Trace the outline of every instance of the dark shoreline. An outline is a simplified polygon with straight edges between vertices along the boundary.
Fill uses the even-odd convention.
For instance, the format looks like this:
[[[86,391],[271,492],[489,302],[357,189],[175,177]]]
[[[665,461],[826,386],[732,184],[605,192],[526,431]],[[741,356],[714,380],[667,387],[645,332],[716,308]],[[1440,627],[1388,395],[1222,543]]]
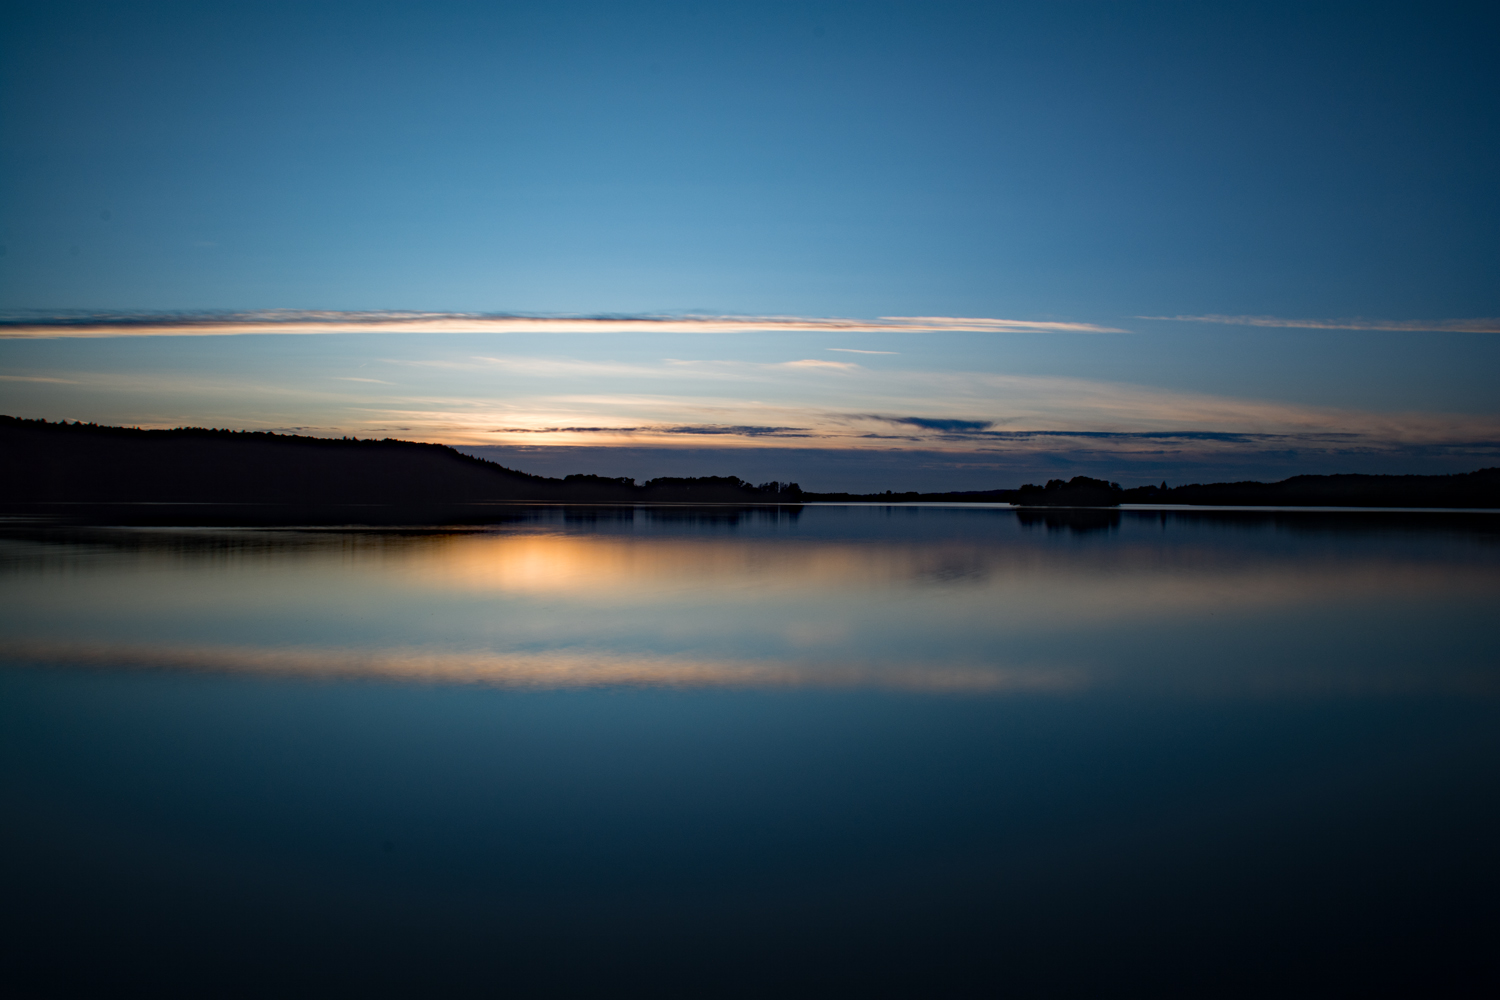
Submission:
[[[782,507],[804,503],[920,503],[1009,504],[1019,508],[1116,508],[1123,504],[1216,507],[1443,509],[1500,509],[1500,467],[1452,475],[1304,475],[1273,483],[1252,482],[1124,487],[1082,476],[1014,489],[859,494],[805,491],[797,483],[771,482],[755,485],[733,476],[663,477],[640,484],[629,478],[574,474],[560,479],[527,474],[438,445],[396,440],[339,439],[193,428],[146,430],[0,416],[0,457],[6,474],[0,482],[0,514],[12,517],[41,516],[94,523],[230,525],[234,524],[439,523],[507,518],[505,508],[520,504]]]

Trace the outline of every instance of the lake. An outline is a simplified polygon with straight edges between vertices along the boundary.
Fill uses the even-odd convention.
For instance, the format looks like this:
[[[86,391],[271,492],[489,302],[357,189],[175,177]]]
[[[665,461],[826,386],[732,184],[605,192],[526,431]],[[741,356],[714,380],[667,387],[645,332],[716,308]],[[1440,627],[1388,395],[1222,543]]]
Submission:
[[[10,521],[0,531],[0,778],[3,782],[3,974],[13,994],[204,996],[828,996],[1222,996],[1495,995],[1500,910],[1500,514],[1109,511],[811,505],[799,508],[514,508],[471,528],[226,529],[65,527]]]

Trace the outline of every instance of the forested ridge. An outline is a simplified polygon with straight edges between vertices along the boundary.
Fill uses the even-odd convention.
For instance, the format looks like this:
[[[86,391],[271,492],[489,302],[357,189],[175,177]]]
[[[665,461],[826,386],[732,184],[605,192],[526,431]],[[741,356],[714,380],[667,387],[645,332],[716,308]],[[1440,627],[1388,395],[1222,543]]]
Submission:
[[[756,486],[734,477],[660,478],[637,485],[632,479],[579,475],[558,479],[528,474],[439,445],[391,439],[322,438],[298,435],[194,428],[147,430],[0,416],[0,449],[6,468],[0,498],[8,502],[129,503],[440,504],[494,502],[776,502],[797,492],[795,484],[767,483]]]
[[[796,503],[810,501],[881,502],[996,502],[1027,506],[1117,506],[1122,503],[1206,505],[1500,508],[1500,467],[1453,475],[1303,475],[1272,483],[1253,481],[1125,488],[1116,483],[1084,476],[992,490],[956,492],[813,493],[789,482],[750,483],[733,476],[663,477],[639,483],[629,478],[579,474],[557,479],[529,474],[462,453],[449,446],[392,439],[325,438],[267,432],[190,428],[150,430],[0,416],[0,452],[6,473],[0,479],[0,501],[11,503],[159,503],[327,505],[350,504],[450,504],[504,502],[579,503]]]

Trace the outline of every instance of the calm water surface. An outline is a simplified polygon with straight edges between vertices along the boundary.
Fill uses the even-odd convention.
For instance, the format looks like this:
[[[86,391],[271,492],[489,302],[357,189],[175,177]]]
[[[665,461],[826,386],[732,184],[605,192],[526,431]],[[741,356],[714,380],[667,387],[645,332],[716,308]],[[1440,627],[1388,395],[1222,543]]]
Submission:
[[[1430,996],[1492,996],[1500,984],[1494,937],[1500,929],[1500,517],[1489,515],[1123,513],[817,506],[745,512],[539,508],[476,530],[63,529],[10,524],[0,534],[0,787],[7,813],[0,835],[0,977],[19,995],[435,996],[514,995],[1362,996],[1396,988]]]

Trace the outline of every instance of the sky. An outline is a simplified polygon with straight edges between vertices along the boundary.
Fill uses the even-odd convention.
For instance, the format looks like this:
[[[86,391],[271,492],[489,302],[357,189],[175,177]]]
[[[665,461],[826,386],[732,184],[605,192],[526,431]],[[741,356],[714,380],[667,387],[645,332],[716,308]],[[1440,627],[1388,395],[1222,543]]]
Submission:
[[[819,490],[986,489],[1084,473],[1133,485],[1344,472],[1464,472],[1500,461],[1500,9],[1491,4],[885,3],[0,3],[0,413],[160,428],[187,425],[440,441],[533,473],[773,477]]]

